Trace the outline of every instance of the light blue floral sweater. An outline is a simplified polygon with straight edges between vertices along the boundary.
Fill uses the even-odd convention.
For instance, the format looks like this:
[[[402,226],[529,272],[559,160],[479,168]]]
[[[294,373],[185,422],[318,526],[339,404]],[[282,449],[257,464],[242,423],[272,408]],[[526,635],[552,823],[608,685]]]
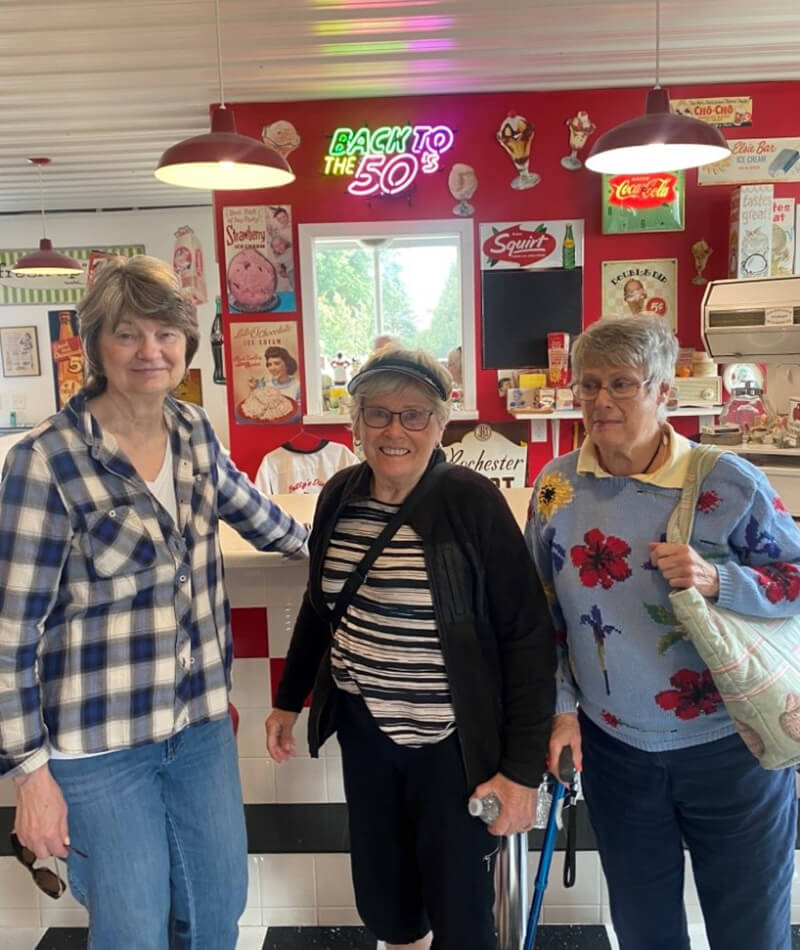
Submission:
[[[617,477],[602,470],[588,439],[580,450],[555,459],[543,469],[533,489],[526,535],[550,602],[560,646],[557,712],[574,712],[577,704],[602,729],[630,745],[648,751],[680,748],[719,739],[736,730],[694,645],[682,636],[670,607],[668,583],[650,563],[648,542],[665,540],[666,525],[679,498],[693,444],[666,426],[670,450],[669,460],[653,475]],[[719,569],[718,605],[758,617],[788,616],[800,612],[800,531],[765,477],[755,466],[731,452],[721,457],[701,487],[691,545]]]

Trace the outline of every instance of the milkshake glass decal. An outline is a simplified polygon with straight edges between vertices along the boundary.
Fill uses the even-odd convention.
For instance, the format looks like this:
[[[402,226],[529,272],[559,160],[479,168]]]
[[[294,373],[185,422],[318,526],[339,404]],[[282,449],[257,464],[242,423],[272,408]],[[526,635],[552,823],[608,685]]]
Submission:
[[[448,187],[452,196],[458,203],[452,208],[452,213],[459,216],[468,216],[473,214],[475,209],[469,202],[478,187],[478,180],[474,170],[471,166],[463,163],[454,163],[450,170],[448,177]]]
[[[565,122],[569,132],[569,140],[570,154],[561,158],[561,165],[568,170],[579,170],[583,164],[577,156],[578,151],[586,145],[589,137],[596,129],[586,111],[580,110],[577,114]]]
[[[540,182],[541,178],[536,172],[529,171],[529,162],[532,143],[535,133],[535,127],[524,117],[512,112],[503,121],[496,135],[497,140],[510,156],[518,173],[511,183],[511,187],[518,191],[535,186]]]

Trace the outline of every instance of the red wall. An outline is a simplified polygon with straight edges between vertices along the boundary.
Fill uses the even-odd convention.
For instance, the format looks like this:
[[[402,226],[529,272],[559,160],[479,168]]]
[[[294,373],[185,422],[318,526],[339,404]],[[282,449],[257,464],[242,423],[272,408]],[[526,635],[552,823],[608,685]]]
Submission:
[[[728,205],[731,186],[698,187],[696,170],[686,172],[686,230],[627,236],[600,234],[601,177],[583,168],[576,172],[564,169],[559,161],[568,151],[565,121],[583,108],[601,132],[643,112],[646,88],[581,90],[244,104],[233,106],[239,132],[259,138],[262,126],[277,119],[290,119],[303,141],[289,159],[298,179],[286,187],[258,192],[218,192],[214,200],[221,285],[225,286],[224,251],[221,241],[221,209],[226,205],[291,204],[293,228],[302,223],[451,218],[454,201],[447,188],[447,171],[457,161],[473,165],[480,183],[473,198],[475,231],[476,353],[481,354],[478,222],[537,219],[583,219],[585,223],[584,272],[584,325],[600,316],[601,260],[678,258],[678,315],[680,344],[700,348],[700,305],[704,289],[690,283],[695,272],[690,246],[702,237],[714,248],[705,275],[712,280],[727,276]],[[339,126],[357,127],[409,123],[451,126],[456,134],[454,147],[443,156],[441,172],[419,176],[411,199],[363,199],[346,193],[347,179],[323,176],[322,168],[331,133]],[[670,87],[672,98],[751,95],[753,99],[752,127],[723,129],[729,139],[800,135],[794,104],[800,96],[800,82]],[[509,110],[522,114],[537,127],[529,166],[543,177],[539,186],[517,192],[508,187],[515,173],[510,159],[495,140],[495,132]],[[263,455],[299,431],[299,424],[283,426],[240,426],[233,417],[229,398],[231,452],[238,465],[253,475]],[[482,371],[478,354],[477,399],[482,421],[507,421],[509,417],[496,391],[496,371]],[[531,465],[534,474],[550,454],[549,444],[532,444]],[[351,442],[345,426],[313,427],[320,436]],[[296,319],[302,346],[299,260],[296,274],[298,313],[275,315],[271,319]],[[775,195],[800,198],[800,183],[775,185]],[[253,319],[253,315],[229,315],[226,310],[226,358],[229,364],[228,325],[232,321]],[[676,420],[684,432],[696,431],[694,420]],[[570,444],[571,424],[563,423],[562,446]]]

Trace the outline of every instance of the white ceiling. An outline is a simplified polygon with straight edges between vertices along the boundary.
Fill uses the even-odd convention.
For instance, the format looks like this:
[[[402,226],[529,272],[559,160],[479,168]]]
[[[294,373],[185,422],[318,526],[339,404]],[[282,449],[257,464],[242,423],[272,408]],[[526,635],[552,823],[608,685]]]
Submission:
[[[210,195],[157,182],[151,173],[162,151],[180,139],[208,131],[208,104],[219,100],[214,0],[0,0],[0,214],[39,210],[38,173],[25,162],[29,156],[49,156],[53,163],[44,173],[46,210],[131,208],[209,203]],[[229,103],[472,91],[651,85],[655,75],[655,0],[246,0],[220,0],[225,98]],[[661,0],[661,79],[669,83],[800,79],[800,0]]]

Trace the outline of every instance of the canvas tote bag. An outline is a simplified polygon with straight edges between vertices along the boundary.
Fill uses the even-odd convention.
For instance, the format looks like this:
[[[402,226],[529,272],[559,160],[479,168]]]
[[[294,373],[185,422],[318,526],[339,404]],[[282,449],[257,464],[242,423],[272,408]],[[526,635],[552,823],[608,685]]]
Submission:
[[[693,588],[670,593],[670,601],[678,621],[708,667],[718,691],[745,744],[765,769],[780,769],[800,762],[800,614],[779,619],[765,619],[737,613],[717,606]],[[692,450],[689,469],[680,500],[667,525],[667,542],[689,544],[701,484],[723,452],[711,445],[699,445]]]

